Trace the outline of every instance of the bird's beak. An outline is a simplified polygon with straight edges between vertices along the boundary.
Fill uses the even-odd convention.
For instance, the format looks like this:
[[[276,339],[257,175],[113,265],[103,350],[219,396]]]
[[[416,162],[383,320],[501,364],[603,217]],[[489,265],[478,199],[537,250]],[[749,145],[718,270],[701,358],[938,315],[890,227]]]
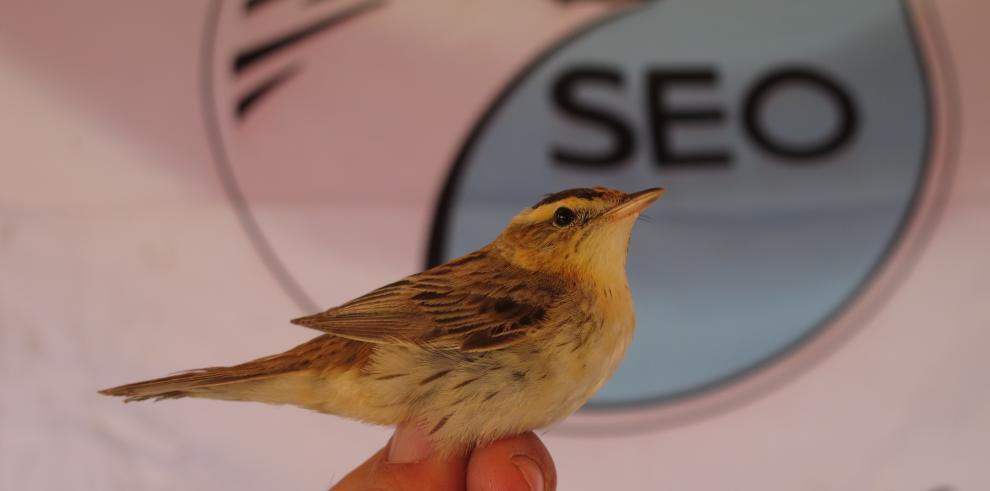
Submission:
[[[666,191],[662,188],[651,188],[639,192],[633,193],[627,195],[625,201],[620,204],[606,213],[607,217],[612,220],[617,220],[640,213],[660,197]]]

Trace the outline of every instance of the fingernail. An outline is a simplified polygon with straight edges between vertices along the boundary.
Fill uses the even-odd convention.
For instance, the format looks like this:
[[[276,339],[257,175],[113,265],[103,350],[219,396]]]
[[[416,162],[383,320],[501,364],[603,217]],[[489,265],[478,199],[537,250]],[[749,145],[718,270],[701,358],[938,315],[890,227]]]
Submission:
[[[388,462],[401,464],[408,463],[417,463],[427,459],[432,452],[430,441],[427,435],[416,424],[400,425],[391,439],[388,456]]]
[[[544,491],[544,478],[542,470],[536,461],[524,455],[516,455],[510,459],[520,472],[528,484],[531,491]]]

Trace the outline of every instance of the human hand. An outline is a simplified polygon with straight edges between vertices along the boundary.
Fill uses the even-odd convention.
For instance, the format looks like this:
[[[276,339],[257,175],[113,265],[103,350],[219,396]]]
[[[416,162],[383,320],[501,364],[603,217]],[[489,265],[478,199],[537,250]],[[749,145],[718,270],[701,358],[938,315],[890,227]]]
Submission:
[[[553,491],[556,486],[556,472],[551,456],[537,436],[531,432],[502,439],[475,449],[469,454],[439,459],[432,451],[427,434],[414,425],[406,425],[398,428],[390,441],[386,446],[332,487],[330,491],[352,491],[383,490],[394,491],[421,490],[452,491],[456,490],[481,491]]]

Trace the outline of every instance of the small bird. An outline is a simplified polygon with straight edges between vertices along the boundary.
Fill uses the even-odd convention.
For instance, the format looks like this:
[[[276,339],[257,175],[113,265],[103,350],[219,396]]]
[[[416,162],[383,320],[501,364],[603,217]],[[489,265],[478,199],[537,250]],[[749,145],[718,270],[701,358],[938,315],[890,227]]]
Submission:
[[[285,352],[229,367],[205,368],[103,390],[102,394],[126,397],[126,401],[190,397],[289,404],[381,425],[416,424],[429,434],[435,451],[448,456],[500,438],[551,425],[579,409],[614,373],[632,338],[635,323],[633,303],[624,266],[631,234],[638,215],[664,192],[660,187],[633,193],[600,187],[565,190],[552,194],[515,216],[497,239],[475,252],[387,285],[327,311],[292,320],[296,324],[322,331],[322,335]]]

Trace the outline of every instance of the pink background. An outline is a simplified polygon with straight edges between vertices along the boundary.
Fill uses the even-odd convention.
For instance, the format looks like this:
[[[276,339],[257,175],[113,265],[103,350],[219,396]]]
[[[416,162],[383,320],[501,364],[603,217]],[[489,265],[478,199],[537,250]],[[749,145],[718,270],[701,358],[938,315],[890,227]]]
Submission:
[[[95,395],[98,388],[194,367],[233,363],[287,348],[314,335],[286,322],[298,312],[262,265],[238,223],[213,167],[200,107],[199,62],[205,2],[61,2],[5,0],[0,18],[0,383],[0,489],[323,489],[384,444],[389,431],[289,407],[198,401],[127,405]],[[876,315],[822,361],[794,379],[735,408],[636,433],[582,435],[564,425],[543,435],[557,462],[561,489],[823,490],[840,489],[929,490],[946,485],[957,491],[990,489],[985,463],[990,451],[990,355],[990,214],[990,69],[986,63],[988,4],[977,0],[918,1],[925,23],[941,19],[955,68],[959,150],[942,210],[930,217],[934,229],[908,273],[899,278]],[[507,78],[544,44],[599,12],[596,6],[561,7],[546,2],[399,1],[366,28],[368,38],[406,26],[421,37],[454,25],[446,34],[487,54],[459,60],[445,42],[356,44],[364,57],[432,55],[437,69],[456,64],[452,78],[421,95],[436,112],[413,112],[433,125],[400,118],[392,131],[420,144],[378,148],[359,141],[342,152],[361,162],[399,162],[407,172],[384,179],[379,168],[349,165],[346,192],[326,211],[339,239],[311,252],[315,273],[339,276],[341,281],[318,299],[328,307],[419,268],[436,193],[467,128]],[[311,205],[285,198],[288,191],[255,204],[260,213],[289,216]]]

